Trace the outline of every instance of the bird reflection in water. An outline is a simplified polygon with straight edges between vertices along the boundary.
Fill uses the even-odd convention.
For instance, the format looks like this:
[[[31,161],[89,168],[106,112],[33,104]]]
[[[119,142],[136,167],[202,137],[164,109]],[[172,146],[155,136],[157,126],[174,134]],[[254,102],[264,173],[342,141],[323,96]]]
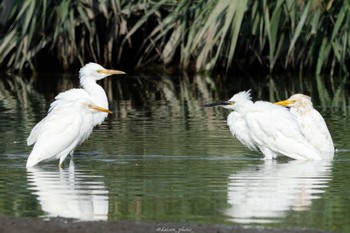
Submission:
[[[331,161],[300,161],[294,160],[287,163],[281,163],[271,160],[267,160],[257,167],[252,167],[229,176],[228,191],[228,203],[231,207],[225,210],[225,215],[229,216],[229,220],[238,223],[265,223],[274,222],[286,215],[288,210],[299,211],[303,211],[309,209],[314,199],[321,198],[322,194],[328,186],[328,183],[331,178]]]
[[[42,169],[34,167],[27,168],[27,178],[29,188],[37,198],[43,211],[47,213],[44,218],[58,217],[69,218],[88,221],[101,220],[108,220],[108,191],[103,181],[98,181],[103,177],[86,174],[82,171],[77,171],[74,166],[73,160],[70,161],[69,168],[52,171],[46,171]]]

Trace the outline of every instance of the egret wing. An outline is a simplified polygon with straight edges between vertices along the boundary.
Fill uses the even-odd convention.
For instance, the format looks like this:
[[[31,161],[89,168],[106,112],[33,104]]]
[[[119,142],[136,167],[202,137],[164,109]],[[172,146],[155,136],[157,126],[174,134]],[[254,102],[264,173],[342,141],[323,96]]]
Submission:
[[[35,164],[43,160],[52,159],[63,152],[70,153],[80,141],[79,137],[81,128],[81,124],[83,120],[82,116],[78,112],[62,111],[56,111],[50,113],[41,123],[40,127],[37,132],[38,132],[37,139],[35,143],[34,147],[28,159],[29,163],[33,163]]]
[[[302,128],[302,131],[305,136],[309,141],[315,148],[322,152],[327,152],[333,154],[334,152],[334,146],[332,138],[330,134],[327,126],[323,118],[320,113],[316,110],[313,110],[303,114],[300,114],[298,117],[299,126]]]
[[[30,146],[34,144],[37,140],[39,133],[41,130],[41,129],[45,123],[44,124],[45,119],[44,117],[44,119],[40,121],[40,122],[35,125],[31,131],[31,132],[27,139],[27,145]]]
[[[38,123],[34,126],[28,138],[27,139],[27,144],[28,146],[32,145],[36,142],[38,137],[41,133],[42,130],[45,130],[45,126],[50,123],[47,123],[48,119],[52,119],[59,115],[55,114],[51,114],[51,112],[56,111],[64,111],[63,108],[66,108],[67,105],[72,105],[73,101],[84,98],[87,99],[91,99],[89,95],[85,90],[81,89],[73,89],[66,91],[59,94],[55,97],[55,101],[51,103],[50,108],[48,112],[48,116],[43,119]],[[73,112],[76,109],[72,109]]]
[[[290,113],[287,109],[270,103],[269,102],[257,101],[254,105],[254,111],[250,111],[246,116],[246,122],[254,141],[261,151],[264,151],[268,149],[278,154],[282,154],[295,159],[318,159],[319,157],[317,152],[306,140],[303,136],[294,117]]]
[[[50,108],[48,112],[50,112],[55,108],[59,106],[63,105],[68,102],[73,100],[83,99],[81,98],[91,99],[90,95],[83,89],[77,88],[73,89],[71,89],[66,91],[59,94],[55,97],[55,101],[51,103]]]
[[[252,139],[251,134],[247,125],[246,122],[245,118],[239,113],[234,111],[229,114],[227,121],[227,123],[233,136],[237,138],[242,144],[252,150],[253,150],[257,151],[258,150]]]

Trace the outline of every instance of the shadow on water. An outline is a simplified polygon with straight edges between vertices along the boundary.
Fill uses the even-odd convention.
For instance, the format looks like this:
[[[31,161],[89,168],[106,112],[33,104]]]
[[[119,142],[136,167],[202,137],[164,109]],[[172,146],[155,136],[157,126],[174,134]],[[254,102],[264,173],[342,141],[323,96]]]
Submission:
[[[30,79],[14,76],[1,76],[0,84],[0,215],[47,218],[58,216],[83,220],[133,220],[239,224],[268,227],[306,227],[345,232],[350,229],[350,213],[348,191],[350,187],[348,167],[350,163],[349,83],[347,78],[329,79],[325,77],[308,78],[284,77],[212,77],[196,75],[131,75],[110,77],[100,82],[106,90],[113,114],[101,125],[94,129],[92,136],[76,150],[74,163],[63,170],[57,170],[57,161],[44,163],[37,168],[25,170],[25,161],[31,149],[26,146],[26,139],[33,126],[44,117],[55,95],[65,90],[78,86],[78,80],[71,75],[50,75],[41,74]],[[325,117],[338,151],[333,162],[329,164],[283,160],[279,161],[260,161],[261,155],[248,150],[232,137],[226,125],[227,110],[219,108],[203,108],[206,103],[228,99],[237,92],[251,89],[253,100],[278,101],[300,91],[313,97],[314,105]]]

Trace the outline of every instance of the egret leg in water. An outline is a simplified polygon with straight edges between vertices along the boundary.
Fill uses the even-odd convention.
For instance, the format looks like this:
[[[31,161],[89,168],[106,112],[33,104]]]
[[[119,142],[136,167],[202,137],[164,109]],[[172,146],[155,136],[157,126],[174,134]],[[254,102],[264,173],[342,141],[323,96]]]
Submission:
[[[242,144],[252,150],[261,152],[264,156],[264,159],[272,159],[282,155],[299,160],[319,160],[323,158],[318,151],[310,144],[301,131],[295,118],[286,108],[266,101],[258,101],[254,102],[251,100],[250,91],[244,91],[236,94],[227,101],[205,105],[207,107],[220,106],[233,111],[228,115],[227,122],[231,132]]]
[[[118,70],[109,70],[104,68],[100,65],[95,63],[89,63],[80,69],[80,83],[82,88],[76,88],[61,93],[56,96],[54,101],[51,105],[47,116],[34,126],[27,140],[28,146],[35,144],[28,158],[26,166],[31,167],[44,160],[59,159],[59,166],[62,166],[63,162],[68,154],[73,154],[75,148],[89,137],[92,131],[94,126],[101,124],[110,112],[108,109],[108,102],[106,94],[102,87],[95,82],[113,74],[126,74]]]
[[[303,94],[293,94],[288,100],[281,101],[274,103],[283,106],[289,107],[292,115],[294,115],[303,134],[308,141],[320,152],[324,159],[332,159],[334,156],[334,146],[332,138],[325,121],[319,112],[314,108],[310,97]]]

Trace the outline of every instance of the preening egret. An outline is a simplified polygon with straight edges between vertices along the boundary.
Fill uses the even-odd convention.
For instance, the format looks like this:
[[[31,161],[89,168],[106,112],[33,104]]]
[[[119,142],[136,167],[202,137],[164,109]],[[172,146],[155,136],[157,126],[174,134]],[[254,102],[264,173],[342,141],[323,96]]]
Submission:
[[[221,106],[232,111],[227,118],[227,123],[233,136],[237,138],[242,144],[255,151],[259,151],[264,154],[264,159],[270,159],[275,158],[279,155],[284,155],[297,160],[308,160],[306,159],[317,160],[322,159],[320,154],[307,140],[302,133],[295,118],[287,109],[269,102],[261,101],[256,101],[255,103],[251,100],[250,91],[244,91],[234,95],[232,98],[227,101],[205,105],[206,107]]]
[[[116,70],[108,70],[95,63],[89,63],[80,69],[80,83],[83,89],[72,89],[64,92],[57,95],[48,112],[48,115],[37,124],[32,130],[27,140],[28,146],[35,144],[28,158],[26,166],[31,167],[44,160],[59,159],[59,166],[62,166],[64,160],[68,154],[73,155],[74,149],[88,138],[91,133],[94,126],[102,123],[109,113],[107,96],[102,87],[95,82],[113,74],[124,74],[124,72]]]
[[[295,117],[297,121],[302,132],[306,138],[321,154],[325,159],[329,159],[333,158],[334,154],[334,146],[332,138],[327,126],[323,118],[319,112],[313,108],[311,97],[301,94],[293,94],[289,99],[274,103],[276,104],[289,107],[291,112]]]

